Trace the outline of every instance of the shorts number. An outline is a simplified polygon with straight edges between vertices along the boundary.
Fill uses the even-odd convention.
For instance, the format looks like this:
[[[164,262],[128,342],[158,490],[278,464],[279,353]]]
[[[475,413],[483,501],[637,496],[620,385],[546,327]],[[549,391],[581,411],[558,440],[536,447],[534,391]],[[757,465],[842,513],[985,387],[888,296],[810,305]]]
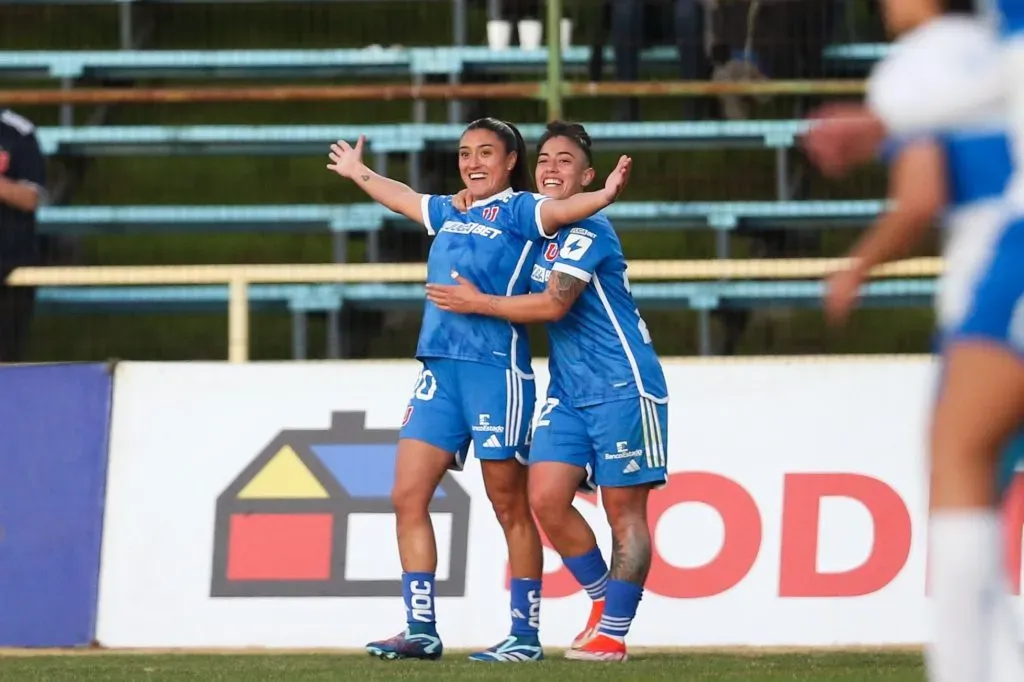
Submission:
[[[432,399],[436,393],[437,385],[436,379],[430,370],[424,369],[420,374],[414,389],[414,397],[423,401],[428,401]]]
[[[546,402],[539,415],[536,423],[536,427],[549,426],[550,422],[547,418],[552,411],[560,405],[559,399],[555,398],[547,398]]]

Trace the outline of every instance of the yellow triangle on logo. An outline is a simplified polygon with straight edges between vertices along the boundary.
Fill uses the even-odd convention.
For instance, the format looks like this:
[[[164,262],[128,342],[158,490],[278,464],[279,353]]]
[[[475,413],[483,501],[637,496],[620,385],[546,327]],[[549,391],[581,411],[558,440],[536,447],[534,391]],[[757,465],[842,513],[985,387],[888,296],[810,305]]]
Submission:
[[[284,446],[250,481],[238,495],[238,499],[325,499],[329,497],[327,491],[309,470],[290,446]]]

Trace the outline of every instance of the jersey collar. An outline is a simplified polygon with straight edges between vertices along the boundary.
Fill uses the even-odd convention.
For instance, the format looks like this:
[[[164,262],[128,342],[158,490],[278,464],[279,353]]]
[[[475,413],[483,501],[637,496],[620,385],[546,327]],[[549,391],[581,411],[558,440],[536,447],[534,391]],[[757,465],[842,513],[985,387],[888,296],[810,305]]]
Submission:
[[[470,208],[474,208],[486,205],[499,200],[504,200],[510,197],[514,192],[512,188],[506,188],[505,190],[489,197],[475,201],[471,204]]]

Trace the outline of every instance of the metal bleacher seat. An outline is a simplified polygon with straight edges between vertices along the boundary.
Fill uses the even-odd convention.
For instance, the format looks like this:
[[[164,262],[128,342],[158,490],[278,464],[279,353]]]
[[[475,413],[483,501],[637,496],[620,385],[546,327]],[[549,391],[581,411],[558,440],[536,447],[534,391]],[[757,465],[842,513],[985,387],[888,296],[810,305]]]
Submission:
[[[373,309],[394,309],[421,306],[424,300],[423,287],[417,284],[369,283],[362,284],[253,285],[249,287],[249,309],[289,311],[292,315],[292,350],[294,359],[306,359],[308,338],[307,316],[311,313],[325,313],[334,318],[345,304]],[[784,302],[789,307],[819,307],[824,288],[823,281],[729,281],[725,282],[693,282],[637,283],[631,287],[638,304],[648,309],[685,307],[700,313],[700,333],[702,350],[708,343],[708,312],[732,307],[755,308]],[[228,287],[224,285],[186,286],[41,287],[37,289],[37,302],[44,311],[68,313],[83,312],[120,312],[137,314],[141,312],[222,312],[228,304]],[[875,281],[867,283],[862,292],[862,305],[872,307],[919,306],[928,304],[935,292],[935,279],[905,279],[896,281]],[[338,343],[336,323],[328,326],[329,357],[336,357]]]
[[[40,127],[36,133],[45,154],[116,155],[158,154],[185,150],[194,154],[286,154],[299,155],[325,153],[329,145],[339,139],[355,140],[360,134],[366,135],[369,151],[384,153],[413,153],[434,146],[450,146],[456,143],[464,129],[462,124],[412,124],[384,125],[246,125],[55,127]],[[708,121],[697,122],[585,123],[597,150],[655,147],[660,149],[713,146],[739,146],[784,149],[791,147],[809,125],[802,121]],[[527,124],[519,127],[528,142],[537,141],[545,129],[542,124]]]
[[[343,232],[368,232],[382,229],[389,223],[413,227],[405,218],[374,202],[342,205],[160,206],[51,206],[40,208],[38,215],[40,230],[48,234],[119,234],[143,232],[318,231]],[[845,224],[862,225],[884,209],[887,203],[880,200],[846,200],[838,201],[740,202],[618,202],[604,210],[619,229],[692,227],[731,230],[740,226],[751,227],[792,226],[809,223],[817,227],[827,224]]]
[[[81,51],[0,51],[0,75],[7,77],[74,79],[88,76],[102,78],[242,77],[317,76],[359,76],[369,74],[399,76],[434,75],[459,75],[467,71],[540,72],[547,66],[547,49],[525,51],[520,49],[495,50],[477,46],[420,48],[364,48],[300,50],[137,50]],[[591,52],[589,47],[573,46],[563,51],[563,64],[571,71],[586,68]],[[679,57],[673,48],[653,48],[644,52],[643,59],[648,64],[674,64]],[[613,52],[608,47],[607,55],[609,63]]]

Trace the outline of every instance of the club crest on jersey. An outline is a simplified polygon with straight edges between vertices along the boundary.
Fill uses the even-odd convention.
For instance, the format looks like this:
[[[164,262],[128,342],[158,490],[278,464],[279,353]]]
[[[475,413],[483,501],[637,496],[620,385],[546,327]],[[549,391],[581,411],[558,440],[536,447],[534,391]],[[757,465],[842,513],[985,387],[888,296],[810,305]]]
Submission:
[[[401,425],[403,427],[407,425],[412,415],[414,410],[414,406],[410,405],[406,408]]]
[[[495,221],[499,213],[500,207],[496,205],[494,206],[489,206],[485,208],[481,211],[483,218],[488,221],[491,222]]]
[[[549,262],[553,262],[557,258],[559,251],[559,246],[556,242],[552,241],[547,246],[544,255],[545,260]]]

